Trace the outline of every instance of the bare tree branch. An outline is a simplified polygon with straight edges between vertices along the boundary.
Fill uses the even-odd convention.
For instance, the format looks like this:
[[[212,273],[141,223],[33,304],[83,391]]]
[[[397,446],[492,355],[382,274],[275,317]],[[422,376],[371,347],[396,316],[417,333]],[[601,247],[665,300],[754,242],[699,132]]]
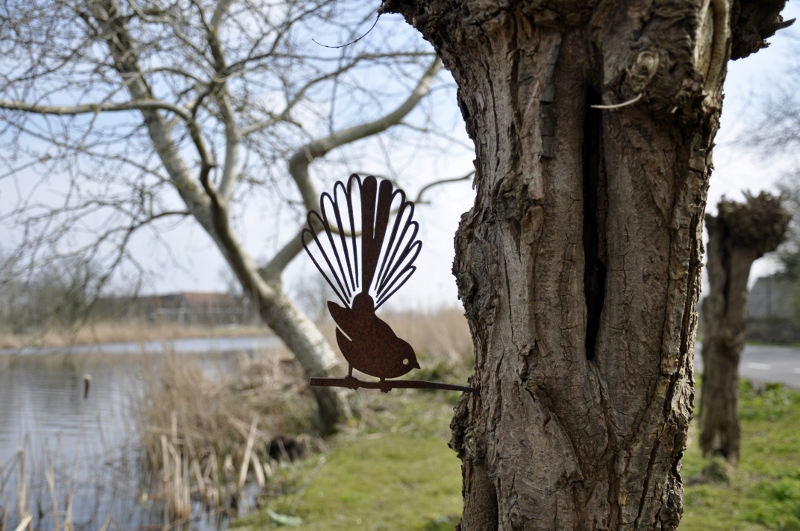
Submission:
[[[151,100],[152,94],[141,73],[132,40],[129,34],[127,25],[114,0],[99,0],[91,4],[93,15],[103,32],[103,36],[107,43],[116,69],[123,78],[134,101]],[[196,182],[192,178],[173,140],[168,126],[163,118],[154,110],[144,109],[143,112],[148,130],[154,146],[164,166],[190,210],[200,223],[208,227],[210,222],[207,210],[208,200],[202,196]]]
[[[163,110],[171,112],[186,120],[190,119],[190,114],[188,110],[181,106],[162,101],[146,99],[120,103],[100,103],[76,105],[72,106],[42,105],[29,104],[24,102],[0,99],[0,108],[15,111],[22,111],[36,114],[51,115],[73,115],[106,112],[117,112],[137,110]]]
[[[378,133],[400,123],[405,116],[415,107],[428,91],[433,80],[441,67],[441,60],[437,57],[425,72],[415,88],[406,100],[392,112],[381,118],[351,127],[318,140],[312,141],[296,152],[289,162],[290,172],[300,192],[307,209],[318,209],[319,194],[310,178],[308,167],[313,160],[322,156],[334,149]],[[299,235],[290,240],[285,246],[280,249],[269,263],[258,271],[266,279],[278,279],[285,268],[303,248]]]
[[[234,0],[219,0],[212,16],[212,20],[210,22],[210,29],[215,32],[217,31],[221,23],[224,16],[225,16],[233,1]]]
[[[24,244],[10,251],[31,267],[56,257],[80,253],[102,255],[106,281],[117,267],[142,267],[127,247],[137,228],[149,226],[156,241],[167,247],[163,231],[170,219],[195,221],[207,233],[235,274],[244,292],[256,301],[261,317],[287,344],[310,375],[326,376],[338,361],[320,333],[284,293],[278,275],[261,274],[237,229],[257,193],[267,201],[291,205],[292,187],[298,185],[305,205],[316,206],[317,195],[309,174],[309,164],[333,150],[386,131],[405,120],[413,123],[432,120],[412,112],[431,91],[431,85],[441,65],[428,46],[405,39],[404,29],[379,24],[359,45],[333,51],[311,44],[311,34],[346,43],[372,20],[373,12],[354,0],[320,0],[261,2],[254,0],[172,0],[166,3],[131,0],[93,0],[89,2],[38,1],[34,10],[22,2],[4,6],[0,52],[5,54],[0,67],[0,163],[9,170],[0,174],[1,193],[17,194],[0,209],[0,231],[10,227]],[[318,397],[328,423],[346,410],[340,397],[326,390]],[[291,248],[279,251],[269,264],[281,271],[298,250]],[[386,141],[395,145],[413,134],[410,129],[396,128]],[[287,161],[295,184],[289,184],[285,170]],[[39,176],[30,185],[24,181],[28,174]],[[379,87],[373,82],[377,73],[383,84]]]
[[[219,77],[227,68],[227,62],[224,49],[218,37],[218,29],[222,18],[230,5],[230,0],[220,0],[215,10],[211,24],[207,29],[207,40],[213,56],[215,69],[218,77],[214,78],[214,85],[210,88],[216,99],[225,128],[225,159],[219,189],[220,200],[225,204],[229,203],[238,175],[238,169],[240,140],[241,136],[235,120],[234,114],[227,91],[226,77]]]
[[[291,97],[285,107],[279,114],[270,116],[268,119],[254,123],[248,126],[241,128],[240,133],[241,137],[245,137],[249,135],[271,127],[277,123],[289,120],[292,109],[303,100],[309,90],[322,82],[334,79],[351,70],[363,62],[368,61],[376,60],[389,57],[388,55],[380,54],[364,54],[356,57],[336,69],[326,73],[309,81],[303,86]],[[435,54],[424,54],[423,57],[435,57]],[[420,54],[408,54],[411,56],[420,56]],[[397,53],[392,55],[397,58]]]
[[[428,183],[419,190],[416,197],[413,201],[416,204],[429,204],[429,202],[423,200],[423,194],[427,191],[435,187],[445,184],[460,182],[467,180],[475,174],[474,170],[462,176],[458,177],[442,179]]]
[[[334,149],[379,133],[401,122],[403,118],[411,112],[428,91],[436,75],[442,66],[441,60],[437,57],[426,70],[415,88],[405,101],[393,111],[378,119],[347,128],[311,142],[300,148],[289,160],[289,171],[295,182],[300,192],[307,209],[317,209],[319,194],[311,181],[308,171],[308,167],[313,160],[323,156]]]

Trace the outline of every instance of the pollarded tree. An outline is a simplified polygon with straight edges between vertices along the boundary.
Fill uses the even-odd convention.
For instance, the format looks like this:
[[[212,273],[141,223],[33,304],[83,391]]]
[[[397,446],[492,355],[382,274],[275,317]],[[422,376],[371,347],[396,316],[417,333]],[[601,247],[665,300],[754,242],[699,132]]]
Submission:
[[[17,263],[34,267],[56,256],[83,254],[91,256],[110,271],[124,263],[137,263],[129,251],[130,239],[143,228],[153,228],[156,236],[170,224],[189,219],[198,224],[220,250],[245,293],[253,298],[264,322],[285,342],[310,376],[327,375],[337,364],[337,358],[316,327],[288,297],[279,280],[283,269],[302,249],[298,235],[304,219],[270,260],[258,265],[242,240],[241,217],[253,195],[269,194],[272,201],[301,199],[297,218],[318,207],[319,193],[309,165],[341,147],[382,133],[399,124],[436,132],[436,123],[410,117],[430,89],[441,63],[424,43],[396,31],[385,34],[377,27],[373,39],[340,48],[327,48],[313,41],[336,43],[353,41],[369,27],[375,13],[361,2],[272,0],[35,0],[0,5],[0,119],[5,200],[0,219],[19,245],[9,252]],[[326,429],[350,414],[344,393],[328,388],[313,388]],[[332,179],[348,175],[346,166],[340,164]]]
[[[675,529],[682,514],[681,460],[692,410],[693,360],[702,249],[701,231],[710,172],[712,149],[722,103],[721,89],[729,57],[742,58],[765,46],[764,39],[785,25],[779,14],[784,1],[679,0],[628,2],[602,1],[524,1],[384,0],[383,11],[399,12],[430,41],[457,82],[459,103],[476,150],[476,203],[457,231],[454,270],[472,332],[476,358],[474,381],[481,393],[462,397],[456,409],[451,445],[462,458],[464,510],[460,529]]]
[[[740,445],[740,428],[738,416],[738,367],[745,341],[747,326],[747,284],[752,263],[766,253],[774,251],[784,239],[791,216],[782,206],[782,199],[763,192],[757,196],[745,194],[746,201],[742,203],[726,200],[719,201],[717,216],[706,215],[706,226],[709,236],[707,266],[710,290],[702,305],[706,333],[703,342],[703,384],[700,402],[700,445],[705,455],[721,455],[734,466],[738,465]]]

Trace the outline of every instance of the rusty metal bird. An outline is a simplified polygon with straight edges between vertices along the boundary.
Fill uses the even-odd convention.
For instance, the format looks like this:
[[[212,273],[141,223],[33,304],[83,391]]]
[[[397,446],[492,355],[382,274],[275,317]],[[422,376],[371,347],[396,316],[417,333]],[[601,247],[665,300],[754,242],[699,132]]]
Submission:
[[[388,378],[395,378],[419,367],[413,347],[394,333],[390,326],[376,315],[376,310],[390,298],[415,272],[414,262],[420,253],[422,243],[416,238],[420,226],[413,220],[414,204],[407,200],[403,191],[395,188],[389,180],[378,181],[373,175],[362,179],[353,174],[346,185],[337,181],[332,194],[322,193],[319,213],[312,211],[308,213],[308,228],[304,229],[302,239],[305,250],[344,306],[328,301],[328,308],[337,326],[336,336],[341,352],[349,364],[348,378],[353,378],[353,369],[378,378],[383,382]]]

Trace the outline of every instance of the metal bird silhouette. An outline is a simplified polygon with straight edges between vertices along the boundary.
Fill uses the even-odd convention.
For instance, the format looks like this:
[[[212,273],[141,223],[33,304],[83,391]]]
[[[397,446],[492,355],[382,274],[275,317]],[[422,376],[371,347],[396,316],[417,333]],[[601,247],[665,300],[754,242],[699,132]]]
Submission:
[[[396,387],[424,387],[470,391],[474,388],[414,380],[389,381],[420,367],[412,346],[396,335],[389,325],[376,315],[376,310],[404,285],[416,270],[414,263],[420,253],[422,244],[418,239],[419,224],[413,220],[414,204],[406,199],[405,193],[386,179],[380,182],[373,176],[361,178],[353,173],[346,184],[337,181],[331,194],[323,193],[320,199],[320,212],[308,211],[308,225],[301,234],[303,247],[343,305],[328,301],[328,308],[337,326],[336,335],[338,345],[349,366],[347,379],[311,378],[311,385],[378,388],[385,392]],[[353,377],[353,369],[380,379],[380,382],[365,382]]]

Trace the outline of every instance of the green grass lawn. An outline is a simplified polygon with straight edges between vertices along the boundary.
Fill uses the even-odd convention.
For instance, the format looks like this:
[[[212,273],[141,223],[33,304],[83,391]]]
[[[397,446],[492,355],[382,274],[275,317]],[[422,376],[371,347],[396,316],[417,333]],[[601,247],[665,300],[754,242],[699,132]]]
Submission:
[[[692,480],[700,476],[707,462],[702,458],[694,433],[695,423],[690,429],[690,444],[683,462],[683,478],[686,483],[684,503],[685,513],[680,528],[684,530],[800,530],[800,392],[791,390],[777,384],[770,384],[755,391],[747,381],[740,383],[740,417],[742,426],[741,457],[739,467],[728,481],[706,484],[692,484]]]
[[[235,522],[236,527],[259,529],[289,524],[304,530],[441,530],[454,528],[462,508],[460,462],[447,445],[450,418],[457,394],[408,390],[385,395],[365,393],[368,412],[361,424],[329,441],[331,449],[320,464],[321,455],[313,456],[300,464],[284,467],[273,481],[273,490],[262,511]],[[771,384],[756,391],[744,381],[740,388],[743,435],[740,467],[730,478],[712,483],[698,483],[707,462],[701,456],[692,427],[682,475],[686,483],[685,512],[680,529],[699,530],[800,529],[800,392]]]
[[[389,396],[367,391],[364,397],[369,406],[364,419],[349,433],[340,434],[330,441],[331,450],[320,463],[321,456],[313,456],[302,463],[284,468],[275,486],[278,495],[267,499],[265,508],[260,512],[237,521],[234,525],[259,529],[303,522],[296,528],[306,530],[427,530],[452,529],[459,520],[462,507],[460,461],[448,446],[450,417],[458,394],[450,392],[424,392],[412,390],[393,390]]]

